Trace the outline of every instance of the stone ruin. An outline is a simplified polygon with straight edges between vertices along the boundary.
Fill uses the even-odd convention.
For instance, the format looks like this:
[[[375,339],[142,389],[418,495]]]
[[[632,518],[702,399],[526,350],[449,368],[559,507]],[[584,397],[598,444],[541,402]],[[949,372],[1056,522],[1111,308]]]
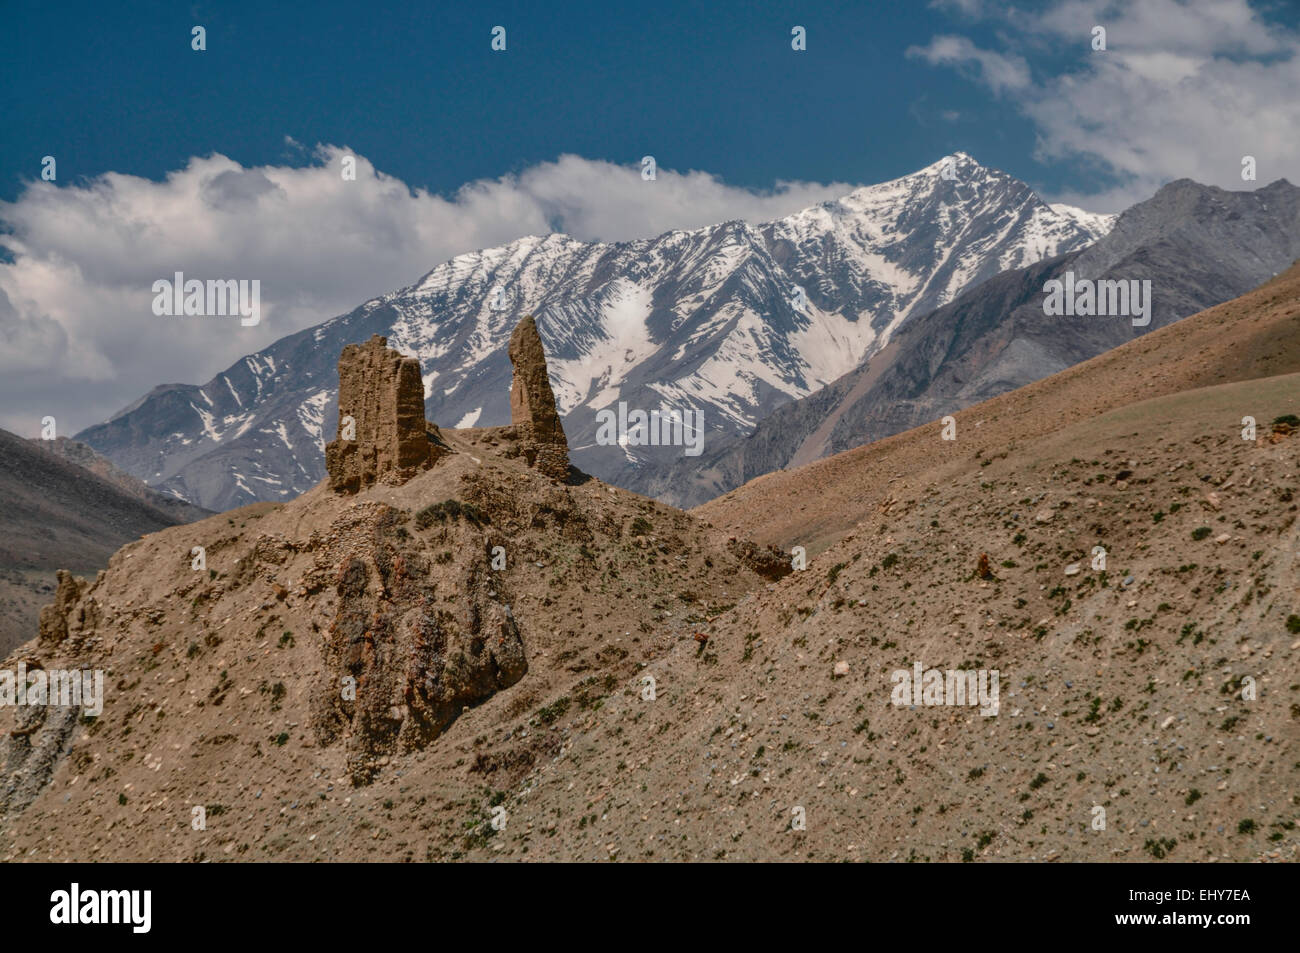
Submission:
[[[378,482],[401,484],[422,471],[430,468],[446,451],[436,426],[426,421],[424,413],[424,393],[419,361],[387,347],[387,338],[374,334],[366,343],[345,346],[339,360],[339,437],[325,447],[326,465],[331,489],[341,493],[355,493]],[[356,431],[344,440],[349,416]]]
[[[521,450],[529,466],[557,481],[565,482],[570,474],[567,441],[550,384],[545,354],[533,315],[527,315],[520,321],[509,340],[508,355],[513,367],[511,394],[511,423],[521,441]]]
[[[529,668],[522,636],[511,609],[505,577],[491,572],[483,561],[484,535],[475,522],[457,517],[408,531],[405,513],[372,500],[343,511],[320,543],[314,584],[335,586],[335,615],[325,647],[325,675],[312,695],[312,721],[319,745],[342,742],[353,784],[367,784],[395,753],[422,748],[438,737],[467,707],[481,703],[522,678]],[[433,466],[448,449],[435,426],[425,421],[420,362],[387,347],[386,338],[376,335],[365,343],[345,347],[339,361],[340,436],[325,448],[330,487],[339,493],[354,493],[377,483],[400,483]],[[506,455],[522,457],[530,467],[559,482],[570,476],[567,442],[549,381],[545,355],[533,316],[526,316],[511,334],[508,352],[512,365],[511,425],[500,433],[511,445]],[[429,532],[450,560],[432,560],[420,538]],[[351,415],[356,431],[346,440],[343,419]],[[340,685],[352,685],[352,693],[340,693]]]
[[[339,360],[339,436],[324,448],[329,483],[334,492],[354,494],[376,483],[401,484],[434,465],[449,450],[441,439],[439,429],[424,417],[424,393],[419,361],[388,347],[386,337],[374,335],[365,343],[345,346]],[[567,441],[550,384],[545,352],[532,314],[522,318],[509,339],[508,354],[513,370],[510,399],[512,436],[518,441],[518,454],[534,469],[556,481],[566,482],[570,475]],[[349,417],[354,432],[347,434]]]

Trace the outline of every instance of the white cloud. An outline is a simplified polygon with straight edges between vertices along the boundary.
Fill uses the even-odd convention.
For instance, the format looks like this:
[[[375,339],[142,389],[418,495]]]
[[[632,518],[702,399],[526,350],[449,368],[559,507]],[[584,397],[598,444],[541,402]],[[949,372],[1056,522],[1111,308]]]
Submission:
[[[323,146],[308,165],[247,168],[221,155],[193,159],[160,182],[109,172],[82,186],[32,182],[13,203],[0,203],[0,243],[13,259],[0,265],[0,427],[34,436],[44,415],[55,414],[62,435],[99,421],[161,382],[206,382],[213,374],[281,337],[347,311],[376,295],[410,284],[436,265],[458,254],[557,229],[582,239],[626,240],[733,219],[766,221],[846,193],[853,185],[783,182],[763,193],[727,185],[707,173],[658,170],[656,181],[642,181],[639,169],[567,155],[512,176],[469,183],[450,197],[434,195],[376,171],[364,157],[356,156],[357,181],[344,181],[340,175],[342,148]],[[237,318],[170,319],[152,314],[152,283],[179,271],[191,278],[261,279],[260,325],[242,328]]]
[[[1029,69],[1023,58],[980,49],[968,38],[957,36],[935,36],[927,46],[910,48],[905,52],[908,57],[921,58],[934,65],[953,66],[981,80],[995,93],[1022,89],[1030,83]]]
[[[1247,0],[1058,0],[1031,14],[1009,8],[992,13],[1003,50],[981,49],[964,37],[939,36],[915,53],[930,62],[964,70],[980,79],[996,94],[1006,96],[1036,124],[1038,135],[1035,157],[1044,162],[1076,161],[1080,168],[1099,168],[1113,184],[1101,190],[1085,187],[1061,190],[1053,199],[1109,212],[1146,198],[1168,181],[1184,177],[1230,189],[1249,189],[1283,178],[1300,179],[1300,33],[1264,20]],[[1048,66],[1022,84],[996,65],[1002,60]],[[1241,158],[1250,155],[1258,162],[1257,182],[1241,181]],[[1107,50],[1091,51],[1092,29],[1105,26]],[[965,13],[979,12],[977,6],[961,4]],[[1057,73],[1063,61],[1074,64]]]

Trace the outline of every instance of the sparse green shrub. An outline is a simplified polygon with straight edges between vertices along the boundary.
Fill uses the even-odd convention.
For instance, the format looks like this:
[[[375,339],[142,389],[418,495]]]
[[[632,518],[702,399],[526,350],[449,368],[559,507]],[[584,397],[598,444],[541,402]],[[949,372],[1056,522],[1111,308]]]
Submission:
[[[490,523],[488,515],[471,504],[463,503],[455,499],[449,499],[440,503],[430,505],[418,511],[415,515],[417,525],[421,528],[426,528],[436,523],[444,523],[462,518],[476,527]]]
[[[1177,843],[1176,839],[1161,838],[1157,840],[1149,839],[1144,843],[1144,849],[1156,859],[1163,859],[1173,850]]]
[[[549,725],[555,722],[566,713],[570,705],[571,700],[568,696],[564,696],[553,703],[540,709],[536,713],[536,717],[545,724]]]

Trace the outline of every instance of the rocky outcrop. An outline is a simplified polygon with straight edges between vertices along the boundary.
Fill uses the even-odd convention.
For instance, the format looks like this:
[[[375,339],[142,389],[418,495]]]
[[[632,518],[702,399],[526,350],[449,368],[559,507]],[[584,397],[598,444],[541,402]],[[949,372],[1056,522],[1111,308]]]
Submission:
[[[550,384],[544,350],[532,314],[522,319],[510,337],[508,353],[513,369],[511,392],[511,422],[521,438],[522,450],[529,466],[558,481],[566,481],[570,471],[567,441]]]
[[[325,645],[326,678],[320,683],[312,701],[314,729],[323,746],[342,739],[351,780],[365,785],[393,754],[423,748],[439,736],[468,706],[477,705],[522,678],[528,668],[523,642],[499,575],[494,578],[482,557],[483,537],[472,521],[453,515],[421,531],[419,520],[408,530],[408,514],[382,504],[369,503],[343,514],[330,531],[338,546],[320,552],[321,568],[334,565],[334,616]],[[432,560],[413,533],[454,555],[446,562]]]
[[[375,334],[365,343],[345,346],[339,360],[339,437],[326,446],[326,467],[331,488],[340,493],[354,493],[377,482],[400,484],[429,467],[445,452],[436,427],[425,421],[423,384],[418,360],[387,347],[387,338]]]
[[[47,699],[14,707],[14,729],[0,732],[0,816],[22,810],[35,799],[46,786],[68,749],[71,738],[82,710],[80,706],[55,704],[52,699]],[[45,668],[40,660],[30,656],[9,660],[25,680],[31,672]]]
[[[60,569],[57,573],[57,586],[54,603],[46,606],[41,610],[39,620],[39,642],[43,645],[58,645],[68,640],[70,635],[81,635],[88,631],[93,631],[99,620],[98,604],[91,598],[82,603],[82,598],[90,587],[90,583],[76,578],[69,571]]]
[[[766,579],[774,581],[782,578],[792,572],[791,557],[774,546],[761,547],[749,540],[738,540],[734,536],[728,542],[728,550],[747,568]]]
[[[13,706],[13,728],[0,731],[0,816],[23,809],[41,793],[68,750],[84,706],[59,701],[52,692],[35,700],[29,695],[26,703]],[[102,571],[94,582],[77,578],[65,570],[58,570],[55,601],[41,610],[38,644],[40,651],[52,653],[58,660],[50,664],[31,654],[7,659],[8,681],[11,692],[16,681],[28,679],[30,673],[49,668],[79,669],[85,667],[78,659],[85,646],[96,637],[102,618],[99,602],[92,594],[105,576]]]

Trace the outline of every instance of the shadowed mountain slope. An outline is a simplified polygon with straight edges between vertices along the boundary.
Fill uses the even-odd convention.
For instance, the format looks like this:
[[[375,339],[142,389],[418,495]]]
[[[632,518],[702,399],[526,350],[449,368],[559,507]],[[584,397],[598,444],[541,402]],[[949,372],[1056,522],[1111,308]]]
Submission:
[[[913,486],[927,474],[938,482],[963,468],[980,465],[995,454],[1032,453],[1034,443],[1072,423],[1142,399],[1225,382],[1300,372],[1300,268],[1299,264],[1244,296],[1183,320],[1042,380],[956,413],[958,440],[942,441],[940,421],[800,467],[766,475],[692,511],[722,527],[741,528],[759,541],[820,551],[888,499],[896,485]],[[807,486],[817,487],[815,496],[808,495]]]
[[[36,636],[37,601],[47,601],[53,591],[54,571],[60,567],[88,573],[106,566],[111,555],[125,543],[184,521],[190,508],[184,504],[160,506],[151,497],[161,495],[140,486],[141,492],[132,492],[30,441],[0,429],[0,555],[0,652]]]

